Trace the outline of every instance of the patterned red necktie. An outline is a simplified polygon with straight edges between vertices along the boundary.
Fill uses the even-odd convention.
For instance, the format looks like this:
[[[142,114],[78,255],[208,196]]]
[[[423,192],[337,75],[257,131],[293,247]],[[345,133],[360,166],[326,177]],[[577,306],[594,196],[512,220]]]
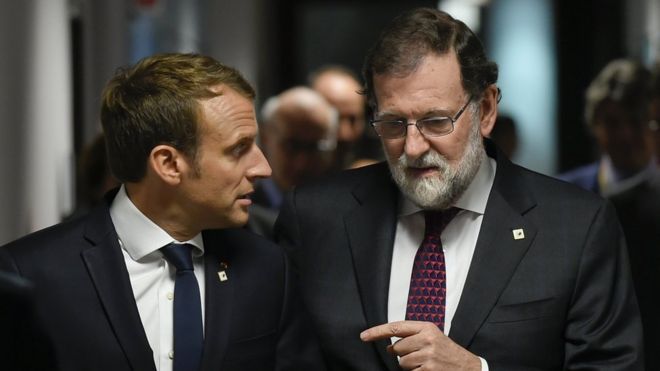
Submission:
[[[426,321],[435,323],[444,332],[446,285],[446,275],[444,255],[440,236],[444,229],[458,212],[459,208],[451,208],[443,211],[425,211],[425,218],[426,224],[424,238],[415,256],[410,285],[406,314],[406,320]]]

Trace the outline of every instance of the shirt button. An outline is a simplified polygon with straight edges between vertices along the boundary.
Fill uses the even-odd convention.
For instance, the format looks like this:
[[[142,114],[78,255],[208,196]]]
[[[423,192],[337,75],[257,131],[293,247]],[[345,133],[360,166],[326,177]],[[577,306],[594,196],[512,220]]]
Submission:
[[[167,299],[169,300],[173,300],[174,296],[175,295],[171,292],[168,292],[166,295]]]
[[[174,351],[169,351],[168,354],[169,359],[173,359],[174,357]]]

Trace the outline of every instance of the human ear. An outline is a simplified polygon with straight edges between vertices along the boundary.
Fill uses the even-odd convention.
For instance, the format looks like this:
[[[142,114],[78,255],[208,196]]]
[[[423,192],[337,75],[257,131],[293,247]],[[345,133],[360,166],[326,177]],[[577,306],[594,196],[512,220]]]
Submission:
[[[498,110],[497,105],[500,95],[500,91],[495,84],[489,85],[483,93],[483,97],[480,103],[480,129],[482,137],[488,137],[493,130],[497,115]]]
[[[171,185],[176,185],[181,181],[182,175],[188,166],[186,159],[180,151],[169,145],[158,145],[151,150],[149,157],[148,166],[150,167],[152,172],[164,182]]]

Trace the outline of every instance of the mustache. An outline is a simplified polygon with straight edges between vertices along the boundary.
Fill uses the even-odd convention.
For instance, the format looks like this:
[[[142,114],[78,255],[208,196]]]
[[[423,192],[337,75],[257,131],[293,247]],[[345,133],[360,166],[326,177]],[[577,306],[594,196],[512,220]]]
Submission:
[[[448,166],[446,157],[437,152],[433,151],[429,151],[423,155],[414,159],[409,158],[405,153],[400,156],[398,160],[398,165],[405,167],[421,168],[428,167],[437,167],[443,169]]]

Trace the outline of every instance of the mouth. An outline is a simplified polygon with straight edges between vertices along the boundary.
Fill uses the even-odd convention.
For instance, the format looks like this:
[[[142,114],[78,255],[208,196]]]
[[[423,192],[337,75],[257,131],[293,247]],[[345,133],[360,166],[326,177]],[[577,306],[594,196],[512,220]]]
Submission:
[[[237,201],[242,205],[244,206],[248,206],[252,204],[251,196],[254,192],[255,191],[250,191],[250,192],[240,195],[237,197]]]
[[[430,166],[426,167],[409,167],[406,169],[408,174],[409,174],[414,177],[423,177],[430,176],[434,175],[438,173],[438,168],[434,166]]]

